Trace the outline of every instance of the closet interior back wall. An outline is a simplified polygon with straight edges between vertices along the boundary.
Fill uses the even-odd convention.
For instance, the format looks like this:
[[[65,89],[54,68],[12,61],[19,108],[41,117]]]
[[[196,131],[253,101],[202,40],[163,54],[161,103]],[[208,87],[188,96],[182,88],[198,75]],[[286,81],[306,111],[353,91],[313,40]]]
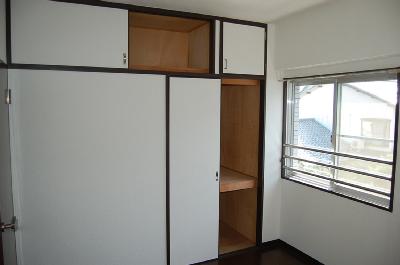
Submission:
[[[260,94],[260,86],[259,81],[255,80],[227,79],[222,79],[221,104],[221,181],[222,183],[220,197],[220,254],[256,245],[257,207],[257,186],[258,178],[259,134]]]

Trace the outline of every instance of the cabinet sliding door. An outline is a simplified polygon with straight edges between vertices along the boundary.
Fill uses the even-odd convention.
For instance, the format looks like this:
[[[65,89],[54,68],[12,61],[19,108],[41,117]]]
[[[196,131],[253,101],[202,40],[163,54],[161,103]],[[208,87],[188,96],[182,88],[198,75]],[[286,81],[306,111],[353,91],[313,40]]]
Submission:
[[[165,77],[152,75],[22,70],[10,70],[13,91],[12,112],[15,139],[17,172],[13,175],[17,188],[17,200],[20,210],[17,214],[21,226],[17,231],[17,244],[22,264],[37,265],[49,264],[54,265],[126,265],[130,264],[159,265],[166,264],[166,243],[165,118]]]
[[[186,265],[213,259],[218,257],[219,188],[220,132],[220,80],[212,79],[186,78],[170,78],[170,85],[170,208],[170,253],[171,265]]]

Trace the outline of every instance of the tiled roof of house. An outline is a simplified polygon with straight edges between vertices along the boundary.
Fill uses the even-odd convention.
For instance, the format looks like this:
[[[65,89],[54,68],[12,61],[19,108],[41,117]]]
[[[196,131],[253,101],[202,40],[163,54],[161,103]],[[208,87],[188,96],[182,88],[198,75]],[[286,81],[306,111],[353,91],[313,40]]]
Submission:
[[[305,119],[299,119],[298,136],[298,145],[312,147],[323,149],[332,149],[331,140],[331,136],[332,132],[316,120],[312,118]],[[298,156],[299,156],[327,163],[331,163],[331,155],[307,151],[303,150],[298,150]]]

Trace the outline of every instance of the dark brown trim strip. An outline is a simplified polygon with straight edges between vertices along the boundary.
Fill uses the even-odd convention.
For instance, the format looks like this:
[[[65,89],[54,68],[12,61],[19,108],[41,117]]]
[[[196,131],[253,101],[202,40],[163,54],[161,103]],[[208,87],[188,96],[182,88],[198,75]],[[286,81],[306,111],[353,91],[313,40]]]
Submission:
[[[223,73],[223,41],[224,41],[223,34],[223,21],[220,20],[220,24],[219,41],[219,74],[222,75]]]
[[[215,35],[216,25],[215,20],[211,20],[210,22],[209,39],[209,73],[211,74],[215,74]]]
[[[287,85],[288,85],[287,81],[284,81],[283,84],[283,95],[282,104],[283,102],[282,111],[282,140],[281,159],[281,178],[284,178],[285,176],[285,170],[283,166],[284,166],[284,160],[283,156],[285,155],[285,149],[284,145],[286,142],[286,136],[287,132],[286,131],[287,111]]]
[[[0,265],[4,265],[4,261],[3,248],[3,242],[1,232],[0,233]],[[0,224],[2,224],[1,213],[0,211]]]
[[[9,64],[8,67],[10,69],[17,69],[40,70],[50,70],[65,71],[88,72],[95,72],[114,73],[118,73],[141,74],[146,74],[165,75],[177,77],[183,77],[202,78],[219,79],[221,75],[213,74],[209,74],[187,73],[175,73],[159,71],[143,70],[135,70],[124,68],[113,68],[101,67],[79,66],[55,65],[26,64]]]
[[[165,92],[166,108],[165,124],[166,128],[166,237],[167,259],[167,265],[170,265],[170,77],[166,75],[166,88]]]
[[[6,60],[8,64],[11,64],[12,60],[11,45],[11,0],[6,0],[5,4],[6,4],[6,46]]]
[[[265,23],[243,20],[218,16],[215,16],[190,12],[177,11],[173,10],[158,8],[140,6],[136,5],[117,3],[98,0],[53,0],[51,1],[60,2],[71,3],[107,7],[111,8],[124,9],[132,11],[147,13],[162,15],[174,16],[181,17],[202,19],[213,20],[221,20],[232,23],[247,25],[262,27],[266,27],[267,24]]]
[[[267,54],[268,48],[268,27],[267,25],[265,29],[265,33],[264,50],[264,74],[266,80],[267,74],[267,66],[268,52]]]
[[[232,258],[239,256],[253,253],[258,255],[259,253],[268,252],[268,251],[280,248],[286,251],[298,260],[304,262],[305,264],[322,265],[324,264],[301,251],[293,246],[292,246],[280,239],[275,239],[277,240],[273,240],[266,242],[262,243],[260,246],[247,248],[247,249],[240,250],[225,254],[221,255],[218,259],[214,259],[193,264],[192,265],[208,264],[214,260],[217,264],[219,260],[223,263],[223,261],[228,260],[232,260]]]
[[[259,122],[259,142],[258,165],[258,174],[257,201],[257,209],[256,232],[256,245],[259,246],[262,244],[263,220],[263,212],[264,190],[264,164],[265,158],[264,160],[265,148],[265,119],[266,105],[265,101],[266,95],[266,90],[265,81],[260,81],[260,99]]]
[[[394,133],[395,131],[394,140],[394,147],[393,158],[392,173],[391,188],[391,192],[389,210],[391,212],[393,212],[394,197],[395,189],[396,172],[397,162],[397,151],[398,143],[399,115],[400,94],[400,73],[398,73],[397,76],[397,83],[398,87],[397,94],[397,101],[395,111],[395,124]]]
[[[215,74],[206,75],[200,74],[188,74],[190,73],[177,74],[166,73],[164,74],[170,76],[168,77],[173,77],[190,78],[194,78],[211,79],[220,79],[221,77],[219,75]]]
[[[216,17],[219,19],[224,22],[235,24],[245,25],[259,27],[265,28],[267,27],[267,23],[263,23],[259,22],[249,21],[236,19],[223,17]]]
[[[279,244],[278,242],[279,247],[284,249],[288,251],[290,254],[294,256],[301,261],[307,264],[323,265],[324,264],[303,252],[291,245],[281,240],[279,240]]]
[[[378,69],[368,70],[358,71],[344,72],[329,74],[314,75],[308,76],[297,77],[287,78],[283,78],[284,81],[296,80],[301,79],[323,78],[330,77],[334,77],[343,75],[360,74],[374,73],[375,72],[383,71],[400,70],[400,65],[399,67],[387,68]]]
[[[220,73],[221,78],[226,78],[247,79],[264,80],[265,80],[265,76],[264,75],[260,75],[242,74],[241,74],[221,73],[223,72]]]

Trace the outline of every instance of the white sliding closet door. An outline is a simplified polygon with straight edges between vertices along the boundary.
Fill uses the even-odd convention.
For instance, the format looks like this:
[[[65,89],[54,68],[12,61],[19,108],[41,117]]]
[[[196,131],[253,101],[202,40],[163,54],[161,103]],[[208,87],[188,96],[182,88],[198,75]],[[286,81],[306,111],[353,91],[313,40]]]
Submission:
[[[216,175],[219,171],[220,145],[220,80],[210,79],[184,78],[170,78],[170,85],[170,251],[171,265],[186,265],[216,258],[218,257],[219,198],[219,179]]]
[[[104,73],[88,73],[53,71],[10,70],[14,97],[12,101],[16,165],[15,183],[18,193],[16,194],[20,227],[17,231],[17,245],[21,265],[166,265],[166,243],[165,116],[165,76]]]

